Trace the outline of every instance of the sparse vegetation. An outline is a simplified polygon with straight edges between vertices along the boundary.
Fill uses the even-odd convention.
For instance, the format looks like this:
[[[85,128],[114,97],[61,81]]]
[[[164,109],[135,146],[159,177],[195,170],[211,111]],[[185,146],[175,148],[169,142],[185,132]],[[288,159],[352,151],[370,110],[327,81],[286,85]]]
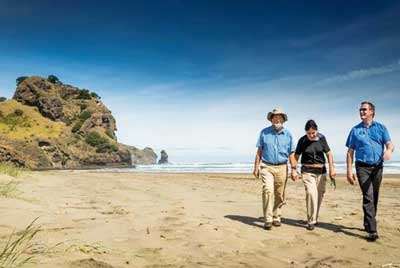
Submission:
[[[112,139],[114,139],[115,138],[114,133],[111,129],[106,129],[106,132],[105,132],[107,136],[111,138]]]
[[[40,226],[35,226],[34,224],[37,219],[35,219],[22,231],[18,233],[12,233],[3,248],[0,252],[0,268],[13,268],[22,267],[27,264],[33,261],[34,256],[27,256],[27,252],[32,249],[35,245],[33,242],[34,237],[37,235],[40,230]]]
[[[65,124],[61,122],[55,122],[43,117],[37,110],[36,107],[31,107],[23,105],[14,100],[7,100],[6,102],[0,103],[0,134],[5,135],[16,140],[23,140],[27,137],[33,136],[38,138],[43,137],[58,137],[61,133],[65,131]],[[23,114],[22,116],[15,115],[15,110],[21,110]],[[44,127],[47,125],[51,126],[48,128]],[[16,112],[18,115],[21,112]]]
[[[7,183],[0,183],[0,196],[2,196],[8,198],[17,197],[19,194],[18,185],[19,183],[15,181],[11,181]]]
[[[4,97],[0,97],[0,102],[3,102],[7,100],[8,99]]]
[[[78,132],[81,128],[83,124],[87,119],[91,117],[92,113],[88,111],[84,111],[79,114],[77,122],[74,125],[71,130],[72,133],[74,133]]]
[[[13,131],[14,130],[18,127],[26,128],[31,127],[30,121],[27,117],[23,115],[23,111],[18,109],[17,109],[12,113],[6,115],[5,117],[3,113],[0,114],[0,123],[7,125],[9,129],[9,131]]]
[[[7,163],[1,163],[0,161],[0,174],[6,174],[10,176],[16,177],[20,175],[23,171],[23,169],[21,168],[19,168],[11,164]]]

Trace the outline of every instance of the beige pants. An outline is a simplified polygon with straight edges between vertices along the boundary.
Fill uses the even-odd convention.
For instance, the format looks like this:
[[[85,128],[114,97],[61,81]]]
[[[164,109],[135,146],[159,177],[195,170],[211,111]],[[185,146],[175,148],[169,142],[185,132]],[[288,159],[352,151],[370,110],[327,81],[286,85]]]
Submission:
[[[307,218],[308,224],[315,224],[318,220],[319,211],[326,188],[326,174],[302,173],[302,179],[305,187],[306,195]]]
[[[285,190],[288,176],[287,165],[280,165],[276,166],[263,163],[261,163],[260,168],[260,174],[262,181],[262,195],[263,213],[265,222],[280,221],[281,219],[281,209],[285,202]]]

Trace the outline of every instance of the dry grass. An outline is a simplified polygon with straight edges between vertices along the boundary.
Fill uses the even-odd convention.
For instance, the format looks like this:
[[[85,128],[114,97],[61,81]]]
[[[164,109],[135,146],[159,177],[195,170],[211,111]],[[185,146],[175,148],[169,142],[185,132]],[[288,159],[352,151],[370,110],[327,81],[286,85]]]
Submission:
[[[19,193],[18,186],[19,182],[13,181],[11,181],[7,183],[0,183],[0,196],[6,197],[7,198],[18,197]]]
[[[15,167],[14,165],[7,163],[0,162],[0,174],[5,174],[13,177],[17,177],[22,174],[23,171],[24,173],[24,169],[22,168]]]
[[[38,111],[36,107],[27,106],[20,103],[14,100],[8,100],[0,103],[0,112],[5,116],[13,113],[17,109],[23,111],[23,115],[20,119],[22,120],[24,117],[24,122],[21,122],[12,127],[3,120],[0,120],[0,133],[13,139],[20,140],[29,140],[34,137],[39,138],[46,138],[59,137],[61,133],[65,132],[67,128],[64,123],[60,122],[55,122],[49,119],[42,116]]]
[[[34,238],[40,230],[40,227],[33,225],[37,219],[34,219],[23,231],[16,233],[12,233],[0,253],[0,268],[13,268],[22,267],[26,264],[33,262],[34,255],[29,256],[28,253],[34,246],[33,240]]]

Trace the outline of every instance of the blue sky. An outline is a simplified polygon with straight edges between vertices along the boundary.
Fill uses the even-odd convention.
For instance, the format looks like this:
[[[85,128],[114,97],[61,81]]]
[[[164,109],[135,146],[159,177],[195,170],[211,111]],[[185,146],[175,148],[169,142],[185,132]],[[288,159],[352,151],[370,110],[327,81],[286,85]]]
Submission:
[[[15,78],[24,75],[57,75],[63,82],[98,92],[116,117],[119,141],[139,147],[151,146],[158,151],[166,149],[172,162],[251,162],[254,158],[256,140],[260,130],[267,125],[266,113],[276,106],[287,111],[289,118],[287,125],[297,140],[303,133],[304,122],[311,118],[315,119],[328,140],[338,161],[344,160],[344,143],[349,129],[359,121],[357,109],[361,100],[370,100],[377,105],[377,119],[387,126],[395,144],[400,144],[399,94],[400,76],[400,1],[320,1],[296,2],[290,1],[151,1],[52,1],[0,1],[0,96],[11,97],[15,89]],[[394,158],[400,159],[396,151]]]

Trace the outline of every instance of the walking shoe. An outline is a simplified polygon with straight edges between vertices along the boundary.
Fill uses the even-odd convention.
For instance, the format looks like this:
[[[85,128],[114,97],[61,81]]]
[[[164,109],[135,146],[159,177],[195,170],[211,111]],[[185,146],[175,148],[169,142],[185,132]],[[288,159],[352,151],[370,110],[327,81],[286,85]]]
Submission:
[[[272,224],[274,225],[272,226],[279,227],[281,226],[281,222],[276,220],[275,222],[274,220]]]
[[[315,227],[314,224],[308,224],[307,226],[307,230],[311,230],[310,231],[314,230]]]
[[[367,239],[367,241],[371,242],[375,242],[379,237],[377,233],[375,232],[371,232],[373,233],[369,233],[366,239]]]
[[[271,230],[272,228],[272,223],[270,222],[266,222],[264,225],[264,229],[267,230]]]

